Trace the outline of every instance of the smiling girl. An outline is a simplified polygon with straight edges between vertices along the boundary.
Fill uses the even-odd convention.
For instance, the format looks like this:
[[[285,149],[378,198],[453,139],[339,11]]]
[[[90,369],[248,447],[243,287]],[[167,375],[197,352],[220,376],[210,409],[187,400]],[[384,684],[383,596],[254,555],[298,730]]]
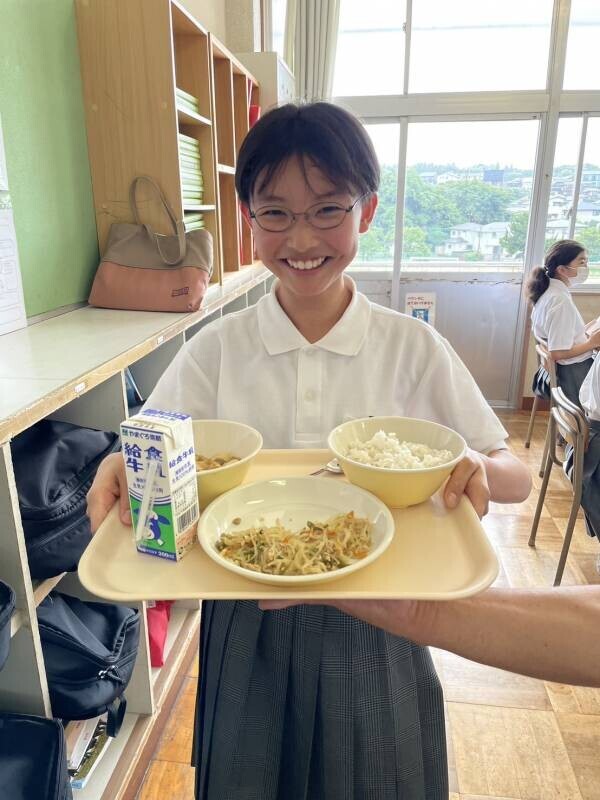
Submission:
[[[367,231],[376,211],[379,169],[370,139],[359,122],[345,110],[323,102],[301,106],[287,105],[267,113],[251,130],[240,149],[235,183],[246,219],[253,231],[257,255],[276,278],[270,293],[253,306],[209,324],[182,348],[146,402],[153,407],[178,409],[196,418],[224,418],[248,423],[262,432],[266,448],[325,447],[330,430],[346,419],[371,415],[403,415],[427,418],[459,430],[471,448],[454,471],[445,489],[445,502],[452,508],[464,492],[482,516],[490,501],[519,502],[530,493],[530,473],[505,448],[506,433],[450,344],[427,324],[371,303],[344,273],[357,253],[359,235]],[[303,606],[265,613],[250,601],[203,602],[194,760],[197,767],[196,797],[211,800],[448,800],[443,704],[440,685],[427,649],[325,606]],[[127,521],[127,491],[120,455],[102,464],[89,496],[89,512],[94,530],[119,496],[122,520]]]

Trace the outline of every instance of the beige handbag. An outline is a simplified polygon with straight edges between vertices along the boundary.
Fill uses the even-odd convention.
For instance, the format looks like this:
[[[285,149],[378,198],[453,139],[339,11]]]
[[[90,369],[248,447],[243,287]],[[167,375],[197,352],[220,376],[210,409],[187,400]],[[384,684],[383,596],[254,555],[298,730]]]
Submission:
[[[131,208],[136,224],[115,223],[111,226],[106,249],[94,279],[89,301],[92,306],[117,309],[176,312],[197,311],[209,284],[213,262],[213,246],[211,234],[203,229],[186,232],[183,221],[176,219],[157,183],[151,177],[139,176],[132,181],[129,197]],[[163,207],[172,224],[174,235],[158,234],[140,221],[136,198],[137,183],[144,180],[149,182],[158,193]]]

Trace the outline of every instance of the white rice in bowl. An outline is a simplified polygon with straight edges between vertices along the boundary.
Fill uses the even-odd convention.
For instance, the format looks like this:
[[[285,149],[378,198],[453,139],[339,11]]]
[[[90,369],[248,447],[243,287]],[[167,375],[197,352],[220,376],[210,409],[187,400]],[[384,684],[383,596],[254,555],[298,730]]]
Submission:
[[[365,442],[356,439],[350,442],[346,449],[345,456],[350,459],[371,466],[395,469],[419,469],[440,466],[452,460],[454,456],[450,450],[437,450],[424,444],[405,441],[399,441],[395,433],[386,434],[383,430],[379,430],[372,438]]]

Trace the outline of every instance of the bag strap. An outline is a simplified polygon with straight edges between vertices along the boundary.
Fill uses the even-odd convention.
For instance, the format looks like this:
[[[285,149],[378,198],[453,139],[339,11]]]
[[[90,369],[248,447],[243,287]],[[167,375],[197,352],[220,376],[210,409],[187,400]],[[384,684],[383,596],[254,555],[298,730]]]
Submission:
[[[106,731],[108,736],[113,738],[117,736],[121,728],[126,711],[127,703],[126,698],[122,695],[113,701],[107,709],[107,726]]]
[[[137,176],[132,181],[130,187],[129,196],[130,206],[136,223],[144,228],[152,239],[154,240],[159,253],[164,263],[171,266],[175,265],[182,261],[185,255],[186,251],[185,226],[182,220],[177,220],[160,187],[156,181],[149,176]],[[140,214],[137,204],[136,193],[137,187],[141,181],[146,181],[151,184],[158,195],[163,209],[169,218],[175,235],[177,236],[179,245],[179,255],[174,259],[170,259],[163,253],[160,240],[168,237],[162,234],[158,234],[148,225],[141,222]]]

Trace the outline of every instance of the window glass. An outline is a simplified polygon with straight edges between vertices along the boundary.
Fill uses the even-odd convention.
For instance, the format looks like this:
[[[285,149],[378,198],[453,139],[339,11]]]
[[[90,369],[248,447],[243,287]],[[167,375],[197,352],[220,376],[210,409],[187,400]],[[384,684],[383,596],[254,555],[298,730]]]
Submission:
[[[589,118],[587,128],[580,191],[577,206],[575,230],[575,239],[586,247],[589,256],[590,276],[587,282],[594,283],[600,283],[600,117]]]
[[[404,55],[405,37],[403,27],[405,20],[405,0],[370,0],[367,4],[362,0],[341,0],[339,29],[334,73],[333,96],[402,94],[403,88]]]
[[[402,270],[429,268],[435,271],[451,271],[457,268],[485,269],[502,267],[522,271],[529,216],[538,125],[538,120],[496,121],[410,123],[408,133],[406,187],[404,213]]]
[[[357,261],[361,266],[382,266],[391,267],[393,263],[396,218],[398,160],[400,126],[396,124],[382,124],[380,125],[367,125],[366,129],[372,139],[381,167],[381,178],[378,207],[374,219],[368,232],[360,236]]]
[[[573,193],[579,153],[582,123],[581,116],[570,118],[560,118],[559,120],[551,188],[546,224],[545,251],[557,239],[568,238],[570,231],[570,223],[573,211]]]
[[[563,88],[567,89],[582,90],[589,89],[596,90],[600,89],[600,69],[597,52],[600,33],[600,2],[596,0],[571,0],[571,8]]]
[[[552,0],[505,0],[491,3],[478,0],[414,0],[412,8],[409,92],[448,92],[541,89],[546,86],[553,4]]]
[[[272,27],[272,49],[277,52],[282,59],[284,59],[285,16],[286,17],[287,0],[273,0],[271,5],[272,13],[271,23]]]

